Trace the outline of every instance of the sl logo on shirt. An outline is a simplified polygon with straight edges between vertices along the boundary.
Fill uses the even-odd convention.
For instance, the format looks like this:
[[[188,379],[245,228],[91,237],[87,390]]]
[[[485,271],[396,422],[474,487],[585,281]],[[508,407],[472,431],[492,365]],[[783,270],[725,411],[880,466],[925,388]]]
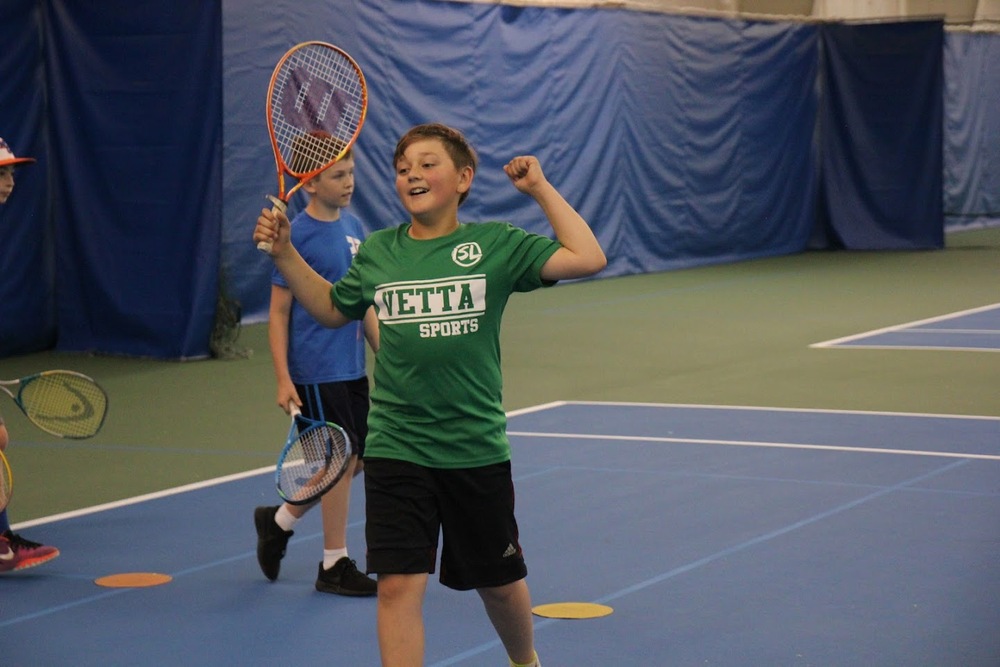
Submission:
[[[452,260],[458,265],[464,267],[470,267],[474,266],[481,261],[483,254],[479,244],[474,242],[457,245],[452,252]]]

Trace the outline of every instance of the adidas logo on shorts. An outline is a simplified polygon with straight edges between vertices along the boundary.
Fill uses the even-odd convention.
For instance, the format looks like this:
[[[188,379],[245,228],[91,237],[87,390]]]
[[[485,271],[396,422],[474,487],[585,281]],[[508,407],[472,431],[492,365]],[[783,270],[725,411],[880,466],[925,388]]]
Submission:
[[[508,558],[517,555],[518,551],[513,544],[508,544],[508,546],[503,554],[502,558]]]

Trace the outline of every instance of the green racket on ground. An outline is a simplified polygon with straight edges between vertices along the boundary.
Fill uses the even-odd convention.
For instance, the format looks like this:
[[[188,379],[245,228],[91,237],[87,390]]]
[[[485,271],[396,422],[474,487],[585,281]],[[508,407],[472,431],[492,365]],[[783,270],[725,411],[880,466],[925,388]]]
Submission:
[[[65,370],[49,370],[14,380],[0,381],[0,388],[11,397],[28,419],[40,429],[55,436],[74,439],[92,438],[101,428],[107,412],[108,402],[107,394],[92,378],[77,372]]]

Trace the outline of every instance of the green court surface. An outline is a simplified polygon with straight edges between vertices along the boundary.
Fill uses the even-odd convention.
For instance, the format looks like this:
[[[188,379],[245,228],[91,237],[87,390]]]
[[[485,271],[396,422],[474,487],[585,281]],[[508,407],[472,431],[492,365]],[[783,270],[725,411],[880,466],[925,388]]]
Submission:
[[[623,401],[1000,416],[1000,355],[993,352],[888,350],[812,349],[812,343],[1000,302],[1000,227],[949,234],[945,250],[913,252],[813,252],[726,265],[569,284],[511,298],[504,325],[505,406],[510,410],[557,400]],[[15,496],[10,509],[14,524],[273,464],[288,423],[276,404],[265,324],[245,326],[237,344],[253,352],[247,359],[174,362],[50,352],[0,359],[0,375],[4,380],[51,368],[67,368],[93,375],[110,393],[110,411],[103,432],[87,442],[63,441],[35,430],[6,398],[0,407],[11,432],[10,458],[15,471]]]

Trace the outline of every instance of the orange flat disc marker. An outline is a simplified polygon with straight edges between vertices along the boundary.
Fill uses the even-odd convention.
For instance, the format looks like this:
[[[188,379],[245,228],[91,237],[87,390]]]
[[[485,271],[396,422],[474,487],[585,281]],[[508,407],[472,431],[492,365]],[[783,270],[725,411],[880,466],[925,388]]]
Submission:
[[[115,588],[146,587],[161,585],[172,581],[172,576],[164,574],[156,573],[133,572],[109,575],[95,579],[95,583],[100,586]]]
[[[572,602],[564,602],[539,605],[534,607],[532,611],[535,615],[549,618],[568,619],[584,619],[597,618],[610,615],[613,611],[613,607],[594,603]]]

